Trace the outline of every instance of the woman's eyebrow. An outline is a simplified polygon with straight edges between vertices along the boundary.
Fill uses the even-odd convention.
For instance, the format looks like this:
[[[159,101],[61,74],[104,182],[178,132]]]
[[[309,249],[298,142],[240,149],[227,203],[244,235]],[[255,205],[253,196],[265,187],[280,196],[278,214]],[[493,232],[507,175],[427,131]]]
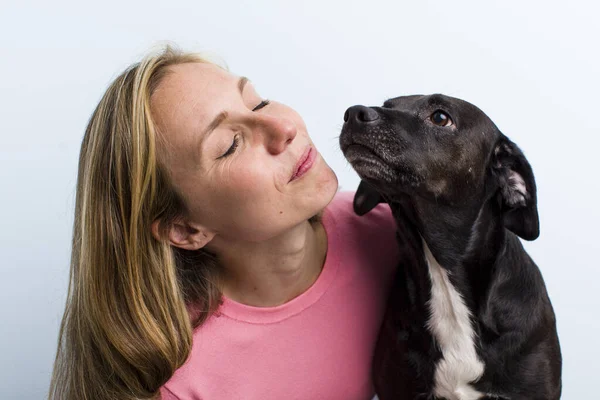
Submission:
[[[244,87],[249,80],[247,77],[241,76],[238,82],[238,88],[241,95],[243,92]]]
[[[205,140],[208,136],[211,133],[226,119],[228,115],[226,111],[222,111],[215,117],[203,132],[201,142]],[[250,80],[246,77],[242,76],[238,81],[237,85],[240,95],[242,95],[244,87]]]
[[[201,138],[201,142],[205,140],[223,121],[227,118],[228,114],[226,111],[222,111],[215,117],[205,130]]]

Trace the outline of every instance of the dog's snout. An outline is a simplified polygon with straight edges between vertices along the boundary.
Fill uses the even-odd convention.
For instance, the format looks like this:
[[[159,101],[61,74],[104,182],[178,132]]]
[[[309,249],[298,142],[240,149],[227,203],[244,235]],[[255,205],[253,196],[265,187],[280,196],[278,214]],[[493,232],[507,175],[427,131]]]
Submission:
[[[372,122],[380,118],[377,112],[371,108],[360,105],[356,105],[351,107],[347,109],[344,115],[344,122],[355,121],[361,123],[365,123]]]

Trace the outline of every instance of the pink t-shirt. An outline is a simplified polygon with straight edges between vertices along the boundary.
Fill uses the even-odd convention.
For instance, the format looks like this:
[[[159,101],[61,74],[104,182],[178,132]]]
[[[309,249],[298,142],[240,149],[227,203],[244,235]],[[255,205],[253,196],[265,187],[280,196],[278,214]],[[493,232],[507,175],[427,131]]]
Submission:
[[[187,361],[161,389],[162,400],[293,400],[368,400],[374,396],[371,374],[372,356],[394,270],[398,262],[398,248],[395,238],[395,224],[387,204],[381,204],[361,218],[353,213],[352,204],[354,192],[339,192],[324,211],[323,223],[328,239],[328,250],[325,263],[320,276],[307,291],[285,304],[274,307],[251,307],[225,298],[220,310],[194,331],[192,351]]]

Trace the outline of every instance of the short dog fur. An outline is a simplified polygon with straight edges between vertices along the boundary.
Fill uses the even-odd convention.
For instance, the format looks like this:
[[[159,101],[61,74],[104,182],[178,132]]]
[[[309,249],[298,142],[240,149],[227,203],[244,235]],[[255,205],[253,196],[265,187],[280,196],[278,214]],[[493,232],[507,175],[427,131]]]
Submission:
[[[519,239],[534,240],[539,234],[536,187],[532,170],[521,150],[501,132],[483,112],[473,105],[456,98],[437,94],[398,97],[386,101],[382,107],[353,106],[346,111],[340,141],[342,151],[362,180],[355,197],[355,211],[362,215],[384,200],[389,204],[398,225],[397,233],[401,257],[373,361],[375,390],[381,400],[420,399],[470,400],[479,399],[559,399],[561,391],[561,356],[554,313],[539,269],[524,249]]]

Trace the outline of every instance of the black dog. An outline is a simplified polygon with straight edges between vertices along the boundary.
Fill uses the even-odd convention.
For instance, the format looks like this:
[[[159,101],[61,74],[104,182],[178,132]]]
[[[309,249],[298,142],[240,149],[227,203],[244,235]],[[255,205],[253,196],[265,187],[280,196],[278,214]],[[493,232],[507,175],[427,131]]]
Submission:
[[[554,313],[539,269],[525,251],[517,235],[526,240],[535,240],[539,234],[535,181],[530,165],[519,148],[504,135],[482,111],[465,101],[441,95],[399,97],[386,101],[382,107],[353,106],[346,111],[340,142],[343,153],[362,179],[355,198],[355,211],[361,215],[383,200],[389,204],[397,222],[401,259],[374,357],[374,383],[379,399],[436,399],[459,400],[484,399],[559,399],[561,391],[561,356]]]

